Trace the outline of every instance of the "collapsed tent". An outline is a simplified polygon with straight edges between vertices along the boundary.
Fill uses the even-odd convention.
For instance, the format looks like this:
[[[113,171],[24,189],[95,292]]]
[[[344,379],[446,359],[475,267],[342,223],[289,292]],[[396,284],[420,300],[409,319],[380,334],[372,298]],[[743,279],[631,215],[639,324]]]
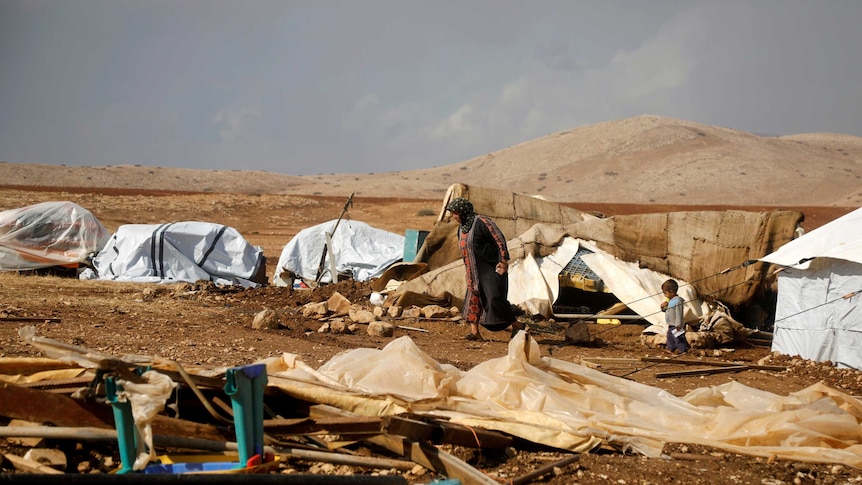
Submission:
[[[93,269],[82,273],[80,278],[122,281],[163,283],[209,281],[221,285],[239,285],[245,287],[255,287],[266,282],[265,271],[266,266],[263,250],[248,243],[236,229],[224,225],[204,222],[188,221],[164,224],[134,224],[122,225],[93,260]]]
[[[582,258],[601,279],[603,284],[623,302],[652,323],[660,323],[663,319],[656,316],[661,284],[665,278],[674,278],[693,291],[687,299],[688,322],[701,318],[703,301],[719,301],[731,306],[743,306],[769,290],[765,277],[770,266],[755,261],[791,240],[803,215],[796,211],[751,212],[736,211],[699,211],[628,215],[600,218],[584,213],[579,221],[551,224],[537,223],[515,237],[509,236],[508,246],[511,258],[509,299],[529,313],[547,315],[559,291],[558,274],[580,247],[590,248],[590,254]],[[420,251],[421,261],[429,263],[429,271],[407,282],[392,293],[390,302],[400,306],[420,301],[445,305],[462,305],[465,292],[464,267],[457,253],[446,250],[449,245],[457,248],[456,224],[443,220],[442,215]],[[498,211],[516,197],[495,196],[473,200],[472,194],[490,190],[470,187],[462,192],[469,195],[477,213],[486,214]],[[524,272],[523,280],[530,286],[526,289],[519,282],[519,272]],[[564,246],[568,239],[577,240],[577,246]],[[452,195],[447,193],[443,208]],[[437,257],[437,252],[446,253],[445,257]]]
[[[85,263],[104,246],[111,234],[91,212],[72,202],[60,201],[58,202],[46,202],[25,207],[0,212],[0,271],[30,270],[58,266],[76,268]]]
[[[363,222],[347,220],[333,220],[304,229],[295,235],[283,249],[272,279],[274,286],[292,286],[294,278],[325,283],[333,281],[331,268],[334,264],[336,274],[348,274],[357,281],[365,281],[378,276],[385,271],[387,267],[403,258],[404,236],[375,228]],[[331,242],[331,251],[327,249],[327,236]],[[325,260],[320,260],[325,250]]]
[[[862,209],[858,209],[801,236],[761,259],[761,261],[782,266],[777,275],[778,289],[772,346],[772,350],[787,355],[797,355],[805,359],[817,361],[830,361],[841,367],[850,367],[862,370],[862,260]]]
[[[435,361],[406,336],[393,340],[382,349],[362,348],[342,352],[315,370],[303,362],[299,355],[289,354],[267,360],[269,384],[291,396],[309,402],[326,404],[364,416],[382,416],[406,413],[447,418],[453,423],[508,433],[533,443],[585,454],[603,444],[653,457],[660,457],[665,443],[691,443],[747,455],[801,461],[862,466],[862,449],[859,444],[860,400],[819,383],[785,397],[731,382],[716,387],[695,389],[683,397],[583,366],[542,355],[538,343],[521,332],[509,342],[507,355],[486,361],[466,371]],[[390,363],[398,362],[397,371]]]
[[[599,218],[594,215],[575,209],[527,195],[463,184],[452,184],[443,198],[443,204],[433,228],[426,237],[417,253],[414,261],[427,263],[430,271],[460,259],[457,230],[459,225],[447,215],[446,207],[451,200],[458,197],[470,200],[476,212],[491,217],[507,238],[512,238],[526,231],[538,223],[568,224]]]

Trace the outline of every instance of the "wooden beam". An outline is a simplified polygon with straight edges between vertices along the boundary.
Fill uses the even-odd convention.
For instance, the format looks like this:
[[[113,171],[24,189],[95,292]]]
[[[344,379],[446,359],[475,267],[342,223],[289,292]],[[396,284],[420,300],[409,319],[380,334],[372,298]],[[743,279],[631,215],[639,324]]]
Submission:
[[[346,434],[383,433],[383,417],[369,417],[357,416],[355,417],[320,418],[276,419],[264,420],[264,429],[266,433],[288,435],[301,435],[325,432],[329,434]]]
[[[19,419],[39,423],[50,423],[57,426],[68,426],[110,428],[114,427],[112,411],[109,406],[92,403],[74,399],[65,395],[50,393],[34,389],[26,388],[12,384],[0,382],[0,415],[15,419]]]
[[[427,443],[421,443],[397,436],[391,435],[380,435],[367,440],[373,443],[386,448],[393,452],[410,459],[420,465],[446,477],[459,479],[465,485],[499,485],[499,483],[472,466],[454,456]]]
[[[580,454],[570,456],[556,462],[537,469],[531,472],[514,479],[509,483],[513,485],[521,485],[529,483],[536,479],[549,474],[554,474],[555,467],[561,469],[570,464],[580,460]]]
[[[696,369],[672,372],[656,373],[655,378],[676,377],[696,376],[701,375],[710,375],[722,373],[746,371],[751,368],[748,366],[743,365],[739,366],[718,367],[707,369]]]
[[[12,463],[16,470],[26,473],[41,474],[63,474],[63,472],[34,461],[8,453],[4,453],[3,456]]]
[[[0,416],[40,423],[47,423],[63,427],[75,427],[114,428],[113,411],[109,405],[75,399],[65,395],[25,388],[12,384],[0,382]],[[153,433],[171,436],[189,437],[216,440],[235,439],[233,432],[211,425],[158,415],[152,421]]]
[[[61,318],[43,317],[0,317],[0,321],[5,322],[40,322],[57,323],[61,322]]]
[[[26,375],[44,371],[74,368],[81,368],[76,364],[72,364],[58,360],[49,358],[0,358],[0,374],[11,375],[23,374]]]
[[[427,443],[421,443],[398,436],[385,434],[367,438],[366,441],[383,447],[420,465],[446,477],[459,479],[465,485],[499,485],[499,483],[473,467],[454,456]],[[356,416],[355,414],[327,405],[315,405],[310,407],[310,414],[315,417],[345,417]]]
[[[786,370],[785,366],[758,365],[754,364],[746,364],[718,361],[702,361],[693,359],[675,358],[655,358],[645,357],[640,360],[645,362],[660,363],[666,363],[688,365],[695,365],[719,367],[735,367],[743,365],[751,369],[758,370],[764,370],[780,372]]]

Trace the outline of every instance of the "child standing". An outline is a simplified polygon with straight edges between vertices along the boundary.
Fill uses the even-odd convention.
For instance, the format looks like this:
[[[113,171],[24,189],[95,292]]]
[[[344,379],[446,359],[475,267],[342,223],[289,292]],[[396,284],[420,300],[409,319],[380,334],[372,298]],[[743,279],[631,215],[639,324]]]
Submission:
[[[667,350],[676,354],[677,349],[681,355],[685,353],[689,350],[689,345],[686,339],[683,307],[684,301],[678,294],[678,284],[674,279],[669,279],[663,283],[661,288],[666,299],[661,304],[661,310],[666,313],[666,322],[668,326],[667,337]]]

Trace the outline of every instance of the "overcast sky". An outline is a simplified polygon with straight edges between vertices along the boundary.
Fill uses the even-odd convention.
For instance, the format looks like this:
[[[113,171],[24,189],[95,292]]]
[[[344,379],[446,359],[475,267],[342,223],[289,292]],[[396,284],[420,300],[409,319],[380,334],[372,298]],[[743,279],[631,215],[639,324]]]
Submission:
[[[209,169],[257,169],[296,175],[398,171],[449,165],[555,132],[643,114],[660,115],[763,134],[780,135],[810,132],[836,132],[862,136],[862,0],[528,0],[243,0],[1,0],[0,5],[0,161],[95,166],[133,164]]]

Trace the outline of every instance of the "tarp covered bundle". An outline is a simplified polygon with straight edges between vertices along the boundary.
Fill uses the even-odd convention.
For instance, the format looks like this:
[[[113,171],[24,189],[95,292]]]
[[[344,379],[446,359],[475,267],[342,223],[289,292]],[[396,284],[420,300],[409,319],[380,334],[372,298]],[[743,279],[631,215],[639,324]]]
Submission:
[[[208,281],[221,285],[240,285],[246,287],[254,287],[265,282],[265,261],[262,248],[253,246],[234,228],[214,223],[187,221],[164,224],[130,224],[120,226],[108,243],[93,260],[93,271],[82,273],[81,278],[125,281],[162,283]]]
[[[778,273],[778,292],[772,346],[772,350],[788,355],[797,355],[808,360],[833,362],[839,366],[862,369],[862,257],[862,209],[857,209],[794,240],[760,260],[785,267]]]
[[[110,237],[110,233],[92,213],[73,202],[58,201],[37,204],[21,208],[0,212],[0,271],[30,270],[58,266],[77,268],[80,264],[88,262],[91,257],[101,249]]]
[[[318,282],[327,283],[333,281],[329,270],[334,260],[337,274],[348,273],[357,281],[365,281],[381,275],[389,266],[403,258],[404,244],[404,236],[375,228],[363,222],[348,220],[333,220],[304,229],[295,235],[283,249],[273,276],[273,284],[277,286],[290,286],[294,277],[312,281],[318,281],[318,270],[323,270]],[[327,251],[321,268],[321,257],[326,246],[327,233],[331,236],[332,251]]]

